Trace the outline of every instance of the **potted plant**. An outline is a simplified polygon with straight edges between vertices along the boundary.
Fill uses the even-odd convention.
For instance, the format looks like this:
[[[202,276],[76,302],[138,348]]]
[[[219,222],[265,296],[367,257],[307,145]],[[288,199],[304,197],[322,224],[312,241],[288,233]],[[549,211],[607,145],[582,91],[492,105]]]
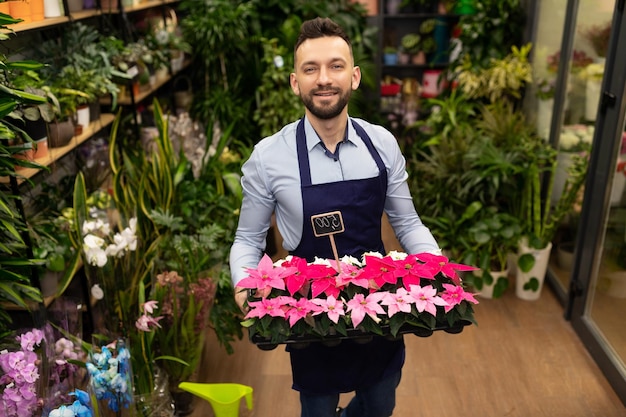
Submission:
[[[586,154],[578,154],[573,156],[571,165],[568,169],[568,175],[561,194],[553,205],[551,199],[544,196],[551,196],[557,165],[557,151],[541,139],[528,148],[528,161],[524,168],[525,173],[522,186],[520,211],[519,215],[522,220],[523,238],[519,246],[516,277],[516,293],[518,297],[527,300],[535,300],[539,298],[545,277],[549,255],[552,247],[552,242],[559,226],[572,209],[586,178],[588,164]]]
[[[610,20],[602,24],[593,25],[583,29],[582,32],[583,37],[587,40],[598,57],[602,58],[606,57],[606,53],[608,50],[608,45],[611,33],[611,22]]]
[[[482,208],[472,220],[472,224],[467,231],[470,247],[464,251],[465,255],[464,262],[480,267],[480,271],[474,271],[471,281],[474,287],[480,291],[480,295],[489,298],[499,298],[509,286],[508,276],[508,258],[509,254],[516,251],[521,237],[521,225],[519,219],[509,213],[499,211],[498,207],[492,206]]]
[[[398,61],[398,51],[396,47],[390,46],[386,46],[383,51],[383,56],[385,65],[397,65]]]

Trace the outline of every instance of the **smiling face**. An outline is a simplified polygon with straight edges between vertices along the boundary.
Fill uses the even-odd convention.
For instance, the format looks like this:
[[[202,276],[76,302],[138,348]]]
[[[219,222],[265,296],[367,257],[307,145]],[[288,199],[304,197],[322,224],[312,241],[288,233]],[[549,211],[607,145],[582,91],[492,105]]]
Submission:
[[[334,36],[324,36],[324,37],[308,39],[301,44],[296,51],[295,58],[295,72],[290,75],[290,82],[293,92],[300,96],[306,108],[307,116],[325,120],[332,119],[347,113],[347,107],[352,91],[358,87],[361,77],[360,68],[354,66],[350,47],[342,38]]]

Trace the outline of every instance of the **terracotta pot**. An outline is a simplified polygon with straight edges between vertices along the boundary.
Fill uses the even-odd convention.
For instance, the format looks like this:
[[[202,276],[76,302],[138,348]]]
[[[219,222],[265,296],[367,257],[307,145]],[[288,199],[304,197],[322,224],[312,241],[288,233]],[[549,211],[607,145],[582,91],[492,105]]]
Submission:
[[[34,146],[35,144],[35,149],[34,158],[37,159],[43,158],[47,156],[48,154],[48,139],[49,138],[45,137],[43,138],[35,141]]]
[[[48,130],[49,148],[56,148],[66,146],[74,135],[74,123],[69,119],[59,122],[53,122],[48,124]]]
[[[118,0],[100,0],[101,9],[106,12],[107,11],[114,11],[118,9],[118,4],[119,4]]]
[[[31,10],[29,1],[21,0],[15,0],[9,1],[10,13],[11,17],[22,19],[25,23],[32,22]]]
[[[30,0],[31,12],[31,17],[33,21],[39,21],[44,20],[44,0]]]
[[[83,10],[83,0],[66,0],[69,2],[67,2],[70,14],[71,13],[78,12],[82,10]]]
[[[0,2],[0,13],[10,15],[10,7],[9,2],[3,1],[4,2]]]
[[[15,159],[25,160],[30,162],[34,161],[35,152],[33,148],[33,143],[30,142],[19,145],[15,145],[24,148],[13,155]],[[17,166],[16,164],[15,169],[18,170],[24,169],[26,167]]]

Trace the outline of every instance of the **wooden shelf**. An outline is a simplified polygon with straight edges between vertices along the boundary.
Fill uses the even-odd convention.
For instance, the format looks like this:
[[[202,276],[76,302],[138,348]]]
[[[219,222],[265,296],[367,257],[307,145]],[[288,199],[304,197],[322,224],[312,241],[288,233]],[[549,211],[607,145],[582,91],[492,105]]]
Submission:
[[[81,135],[72,138],[68,145],[56,148],[50,148],[47,156],[35,160],[35,162],[43,166],[49,166],[83,143],[88,140],[97,133],[112,123],[115,117],[113,114],[106,113],[101,115],[100,119],[92,123],[85,129]],[[16,173],[18,184],[23,182],[27,179],[32,177],[42,171],[42,169],[32,168],[24,168],[17,171]],[[10,181],[10,177],[0,177],[0,183],[8,184]]]
[[[138,94],[134,98],[135,104],[138,104],[157,91],[164,85],[172,79],[186,68],[191,64],[191,60],[187,59],[183,64],[180,70],[173,74],[156,81],[154,85],[144,90],[140,90]],[[123,96],[119,96],[117,101],[118,105],[125,106],[129,106],[133,104],[131,98],[127,93]],[[104,105],[111,105],[111,96],[100,99],[100,103]]]

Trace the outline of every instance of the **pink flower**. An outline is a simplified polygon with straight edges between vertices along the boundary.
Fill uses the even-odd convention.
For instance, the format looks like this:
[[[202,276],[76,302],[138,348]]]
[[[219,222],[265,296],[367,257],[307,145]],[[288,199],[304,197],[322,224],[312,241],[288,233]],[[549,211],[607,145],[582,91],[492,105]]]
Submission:
[[[281,266],[286,267],[292,267],[296,269],[293,273],[284,278],[285,283],[287,287],[288,292],[293,296],[297,292],[302,290],[307,282],[307,263],[306,259],[293,256],[290,260],[282,263]]]
[[[453,285],[449,284],[443,284],[444,290],[441,296],[442,298],[447,304],[444,308],[446,313],[450,311],[453,307],[459,304],[464,300],[474,304],[478,304],[478,302],[475,298],[471,293],[467,292],[460,286]]]
[[[325,299],[315,298],[310,301],[317,306],[313,311],[313,315],[318,315],[324,313],[326,313],[329,319],[335,323],[338,323],[339,317],[345,315],[345,312],[343,306],[343,302],[339,300],[332,296],[327,296],[329,297]]]
[[[142,306],[143,310],[146,314],[153,314],[153,313],[158,307],[158,301],[154,300],[153,300],[145,302]]]
[[[382,288],[386,283],[396,284],[397,280],[395,273],[397,266],[394,260],[388,256],[381,258],[374,256],[366,256],[365,258],[366,264],[363,270],[363,277],[373,281],[375,288]]]
[[[409,255],[403,260],[397,260],[396,263],[398,267],[394,272],[397,278],[401,278],[404,288],[408,290],[411,285],[420,285],[421,278],[434,279],[436,275],[436,271],[429,264],[418,263],[415,255]]]
[[[277,267],[275,268],[270,257],[266,253],[259,263],[257,269],[247,267],[248,277],[241,280],[236,287],[243,288],[256,289],[259,297],[265,298],[271,293],[272,287],[283,291],[285,288],[284,278],[294,273],[297,269],[293,268]]]
[[[162,326],[158,323],[164,316],[154,317],[144,314],[138,318],[135,324],[136,328],[142,331],[146,332],[150,332],[153,328]]]
[[[347,302],[348,307],[347,312],[351,313],[350,316],[354,329],[362,322],[366,314],[376,321],[381,320],[377,318],[378,313],[384,316],[385,312],[379,303],[387,292],[378,292],[376,293],[371,293],[366,297],[362,294],[356,294],[352,299]]]
[[[398,312],[411,313],[411,305],[416,301],[413,297],[407,290],[403,288],[399,288],[396,293],[387,292],[383,298],[380,304],[388,306],[388,316],[391,317]]]
[[[276,297],[274,298],[264,298],[259,301],[248,303],[251,309],[245,317],[246,319],[256,317],[261,318],[267,315],[274,317],[279,317],[286,318],[285,310],[282,308],[285,304],[284,297]]]
[[[336,280],[336,287],[342,288],[350,284],[364,288],[369,288],[369,280],[365,277],[362,276],[363,270],[358,267],[354,265],[347,264],[341,263],[341,273],[337,275]]]
[[[435,255],[430,253],[422,253],[415,255],[417,259],[425,263],[428,267],[432,268],[435,274],[440,272],[449,278],[452,279],[455,284],[459,285],[462,279],[458,276],[457,271],[472,271],[478,269],[474,267],[466,265],[454,263],[450,263],[447,257],[439,255]]]
[[[427,312],[436,317],[436,306],[446,306],[447,304],[441,297],[437,296],[437,292],[436,288],[429,286],[422,287],[417,285],[412,285],[409,293],[415,301],[415,305],[418,312]]]
[[[306,317],[308,314],[312,312],[315,306],[312,302],[305,298],[300,298],[299,300],[289,297],[284,297],[285,305],[289,307],[286,311],[285,315],[289,322],[290,327],[292,327],[300,320]]]

